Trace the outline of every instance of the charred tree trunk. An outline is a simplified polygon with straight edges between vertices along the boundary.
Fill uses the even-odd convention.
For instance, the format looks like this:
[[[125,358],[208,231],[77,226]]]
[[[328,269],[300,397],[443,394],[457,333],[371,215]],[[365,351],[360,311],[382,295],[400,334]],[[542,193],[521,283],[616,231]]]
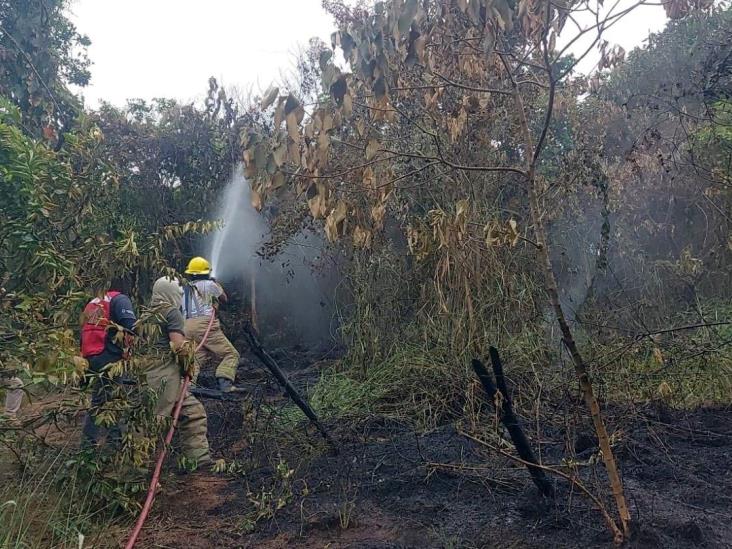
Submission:
[[[254,329],[256,331],[259,329],[257,316],[256,295],[256,277],[255,272],[253,269],[250,278],[250,293],[251,315],[251,322]]]
[[[244,333],[247,337],[251,350],[263,364],[267,367],[296,405],[302,410],[305,415],[319,431],[323,437],[330,445],[334,453],[338,454],[340,450],[338,445],[331,437],[313,410],[305,399],[301,396],[275,361],[263,347],[253,330],[247,326]]]
[[[490,400],[498,408],[498,403],[496,396],[500,393],[500,419],[508,432],[520,458],[527,463],[527,468],[534,483],[544,497],[554,498],[554,488],[542,469],[536,466],[538,462],[513,410],[500,359],[498,352],[494,347],[490,347],[489,351],[496,381],[495,385],[490,375],[481,361],[477,359],[472,360],[472,365]]]

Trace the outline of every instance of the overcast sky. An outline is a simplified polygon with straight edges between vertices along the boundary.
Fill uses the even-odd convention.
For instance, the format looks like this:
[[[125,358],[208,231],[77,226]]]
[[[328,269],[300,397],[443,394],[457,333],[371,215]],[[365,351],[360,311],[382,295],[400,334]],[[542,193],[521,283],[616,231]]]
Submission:
[[[202,98],[206,92],[208,77],[214,76],[225,85],[261,92],[284,71],[292,70],[296,53],[314,35],[328,42],[334,24],[321,7],[321,0],[73,0],[71,4],[72,16],[80,32],[88,35],[93,43],[88,52],[93,63],[91,84],[82,91],[89,106],[96,106],[100,97],[121,106],[130,98],[170,97],[185,101]],[[659,31],[664,25],[663,9],[657,5],[640,9],[609,32],[605,37],[629,50],[642,43],[650,31]],[[594,63],[585,63],[586,70]]]

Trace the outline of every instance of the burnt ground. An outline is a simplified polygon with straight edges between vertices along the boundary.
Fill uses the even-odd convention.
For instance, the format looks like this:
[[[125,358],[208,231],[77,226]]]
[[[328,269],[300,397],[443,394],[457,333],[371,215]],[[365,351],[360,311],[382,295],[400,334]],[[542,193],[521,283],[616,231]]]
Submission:
[[[612,547],[612,539],[599,514],[586,497],[564,479],[551,476],[558,494],[553,502],[542,501],[523,466],[463,435],[465,431],[496,445],[498,438],[493,429],[451,423],[425,433],[393,419],[376,416],[325,421],[342,450],[335,456],[315,431],[302,422],[283,427],[281,419],[273,416],[289,403],[265,371],[244,367],[240,382],[248,391],[237,401],[204,400],[209,416],[209,437],[215,455],[234,465],[228,474],[195,473],[184,476],[166,473],[152,512],[137,547],[236,547],[371,548]],[[609,424],[619,436],[614,444],[635,526],[630,548],[732,547],[732,408],[704,408],[686,412],[668,409],[656,404],[637,409],[603,407]],[[580,481],[595,494],[608,494],[607,481],[587,419],[574,426],[571,441],[567,442],[563,415],[545,427],[539,437],[527,427],[533,448],[540,446],[544,464],[556,465],[575,458]],[[65,446],[71,435],[48,425],[38,434],[50,444]],[[302,388],[318,378],[317,366],[289,372],[293,382]],[[107,546],[121,546],[130,526],[106,528]],[[285,365],[301,364],[296,354],[276,357]],[[203,385],[213,384],[213,378],[202,376]],[[38,401],[32,408],[47,406],[50,401]],[[482,421],[490,426],[492,414],[486,414]],[[298,411],[288,417],[302,418]]]
[[[553,477],[558,496],[551,502],[542,502],[524,467],[462,435],[460,425],[446,425],[427,433],[417,433],[407,425],[382,417],[329,422],[329,428],[342,447],[339,455],[333,455],[315,432],[302,428],[278,432],[276,422],[263,410],[284,400],[276,388],[251,379],[252,398],[242,403],[207,401],[210,436],[215,453],[237,463],[237,470],[227,476],[204,473],[168,477],[138,547],[328,547],[333,548],[464,547],[609,547],[613,541],[599,514],[583,494],[558,477]],[[685,413],[651,406],[628,415],[608,418],[611,425],[622,425],[622,436],[615,445],[635,526],[631,547],[732,547],[732,409],[702,409]],[[593,493],[607,492],[603,466],[592,459],[596,452],[591,435],[581,433],[575,442],[578,476]],[[545,464],[559,464],[565,457],[567,444],[548,437],[541,448]]]

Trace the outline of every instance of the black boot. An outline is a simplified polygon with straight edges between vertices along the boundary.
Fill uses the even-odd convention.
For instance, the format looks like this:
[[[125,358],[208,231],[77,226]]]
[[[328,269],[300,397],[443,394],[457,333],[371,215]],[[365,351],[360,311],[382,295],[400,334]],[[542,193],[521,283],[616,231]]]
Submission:
[[[220,377],[218,379],[217,377],[218,389],[222,392],[230,392],[234,390],[233,384],[232,383],[229,379]]]

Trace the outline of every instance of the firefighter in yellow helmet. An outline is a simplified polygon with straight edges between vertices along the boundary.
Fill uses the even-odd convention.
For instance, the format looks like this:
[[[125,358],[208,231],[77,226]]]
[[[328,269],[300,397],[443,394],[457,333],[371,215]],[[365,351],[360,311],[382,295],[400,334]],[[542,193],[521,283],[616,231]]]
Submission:
[[[186,319],[185,326],[185,333],[186,337],[198,343],[202,340],[210,321],[210,317],[215,313],[216,302],[224,302],[228,299],[223,288],[216,280],[211,277],[211,268],[209,262],[203,257],[194,257],[189,263],[185,273],[190,276],[189,283],[184,289],[183,308]],[[219,389],[226,392],[232,391],[240,356],[238,352],[221,330],[219,319],[214,319],[209,335],[201,348],[196,355],[196,360],[200,366],[206,363],[210,358],[219,362],[215,372]]]

